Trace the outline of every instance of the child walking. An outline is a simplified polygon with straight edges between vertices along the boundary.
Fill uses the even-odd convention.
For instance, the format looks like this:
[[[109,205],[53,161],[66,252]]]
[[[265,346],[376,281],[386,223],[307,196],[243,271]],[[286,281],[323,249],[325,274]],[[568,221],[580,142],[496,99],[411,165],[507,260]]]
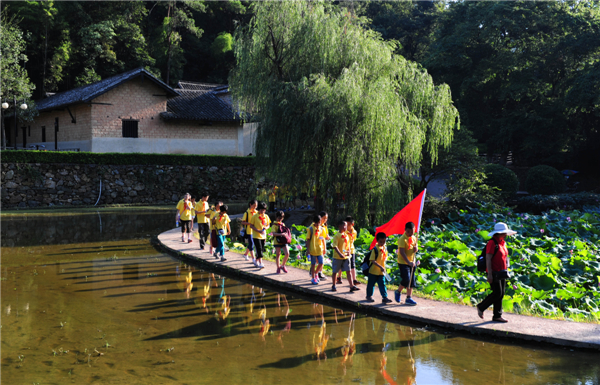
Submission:
[[[209,221],[210,225],[210,244],[209,253],[212,255],[215,248],[216,248],[217,244],[217,234],[215,226],[215,218],[220,212],[220,208],[223,204],[223,202],[222,201],[218,201],[215,206],[210,213]]]
[[[269,216],[265,214],[267,208],[265,202],[260,202],[258,206],[258,212],[251,218],[250,224],[252,231],[253,244],[255,251],[255,256],[256,258],[254,262],[255,266],[260,269],[264,268],[262,261],[264,249],[265,249],[266,231],[269,227],[271,222]]]
[[[321,241],[322,245],[322,254],[323,260],[327,252],[326,241],[331,239],[329,235],[327,226],[328,216],[327,212],[321,211],[319,215],[321,216],[321,221],[322,237]],[[322,273],[323,265],[317,270],[319,280],[327,280],[326,276]]]
[[[289,249],[287,244],[283,244],[278,242],[277,237],[285,235],[279,232],[280,230],[280,226],[284,226],[283,220],[285,216],[284,211],[277,211],[276,218],[271,227],[271,232],[274,237],[274,244],[276,255],[277,274],[281,274],[281,271],[288,273],[287,269],[285,265],[288,260],[289,256]],[[283,249],[284,255],[283,264],[280,264],[280,255]]]
[[[214,257],[218,259],[220,254],[221,261],[226,261],[226,258],[224,257],[225,247],[225,242],[226,236],[231,233],[230,223],[230,219],[227,213],[228,209],[228,205],[221,205],[220,208],[220,213],[215,216],[215,227],[217,234],[217,245],[216,249],[214,253]]]
[[[393,302],[387,297],[387,289],[385,285],[385,279],[384,275],[385,269],[385,263],[387,259],[387,252],[386,243],[387,237],[385,233],[380,232],[376,234],[377,243],[371,252],[369,260],[370,266],[368,276],[367,293],[366,302],[374,302],[376,301],[372,298],[375,284],[377,284],[382,297],[382,303],[385,304]]]
[[[399,303],[401,299],[401,293],[405,287],[407,290],[407,296],[405,300],[405,304],[411,306],[416,306],[418,303],[411,298],[412,292],[416,284],[414,275],[416,267],[419,263],[415,263],[415,254],[418,252],[417,239],[414,233],[415,224],[412,221],[405,224],[405,232],[398,240],[397,259],[401,280],[398,290],[395,291],[395,301]]]
[[[356,278],[356,253],[354,243],[357,237],[357,232],[354,227],[355,223],[354,219],[350,216],[346,217],[347,228],[347,232],[349,236],[350,240],[350,252],[351,256],[350,261],[350,274],[352,278],[353,283],[355,286],[361,284]]]
[[[187,243],[192,243],[191,235],[192,231],[193,223],[193,216],[194,207],[191,201],[191,195],[187,192],[183,197],[178,203],[176,207],[177,211],[176,218],[176,222],[181,222],[182,242],[186,242],[185,237],[186,232],[187,234]]]
[[[323,239],[322,234],[321,221],[322,219],[320,215],[316,214],[313,217],[313,224],[307,228],[306,243],[306,250],[308,250],[308,255],[311,260],[311,267],[310,271],[311,277],[311,283],[315,285],[319,283],[318,272],[323,266],[323,254],[322,241]]]
[[[331,245],[334,250],[332,268],[333,274],[332,279],[333,283],[332,287],[332,291],[337,291],[336,284],[336,277],[338,273],[341,279],[342,271],[345,271],[350,287],[350,291],[353,292],[360,289],[354,285],[352,279],[350,272],[350,264],[349,262],[351,257],[350,248],[350,239],[347,233],[347,223],[341,220],[338,224],[338,228],[339,232],[332,238]]]
[[[254,250],[252,238],[252,230],[250,222],[252,218],[257,212],[256,208],[259,203],[255,200],[251,200],[248,205],[249,207],[247,211],[243,215],[241,224],[245,232],[243,236],[246,244],[246,250],[244,254],[244,257],[247,262],[249,260],[248,255],[252,256],[253,263],[255,263]]]
[[[201,200],[196,203],[195,211],[197,216],[198,228],[199,236],[200,250],[204,250],[205,244],[208,236],[210,232],[209,221],[209,204],[207,203],[209,196],[206,192],[201,195]]]

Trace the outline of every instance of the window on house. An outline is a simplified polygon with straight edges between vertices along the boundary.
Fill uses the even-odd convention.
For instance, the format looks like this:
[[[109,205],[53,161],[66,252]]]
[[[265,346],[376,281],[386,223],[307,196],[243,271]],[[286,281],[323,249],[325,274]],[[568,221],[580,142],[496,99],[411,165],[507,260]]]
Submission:
[[[138,138],[138,121],[132,120],[123,120],[122,123],[122,133],[124,138]]]
[[[46,127],[44,126],[42,126],[42,142],[46,142]]]

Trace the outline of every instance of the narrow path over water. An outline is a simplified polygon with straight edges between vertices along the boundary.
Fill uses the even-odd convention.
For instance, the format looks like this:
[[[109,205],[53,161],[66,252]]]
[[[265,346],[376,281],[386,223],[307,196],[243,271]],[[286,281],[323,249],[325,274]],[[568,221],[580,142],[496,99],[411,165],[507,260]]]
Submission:
[[[329,304],[349,307],[369,315],[382,315],[401,320],[410,321],[483,335],[549,343],[563,346],[594,349],[600,351],[600,324],[578,323],[505,313],[510,322],[505,324],[492,322],[490,312],[486,313],[487,318],[482,321],[478,318],[476,308],[433,300],[418,299],[418,306],[413,307],[395,303],[383,305],[377,289],[374,296],[376,303],[371,304],[365,301],[365,285],[361,285],[363,290],[355,292],[348,291],[347,282],[338,286],[338,292],[331,292],[331,281],[323,281],[318,285],[311,285],[306,271],[289,267],[289,274],[275,274],[276,267],[274,262],[265,261],[265,269],[257,269],[250,262],[246,262],[241,255],[227,252],[227,261],[221,262],[205,251],[200,251],[195,244],[182,243],[180,229],[175,229],[159,234],[158,240],[167,249],[188,260],[212,264],[218,267],[220,271],[260,283],[264,282],[291,291],[313,296]]]

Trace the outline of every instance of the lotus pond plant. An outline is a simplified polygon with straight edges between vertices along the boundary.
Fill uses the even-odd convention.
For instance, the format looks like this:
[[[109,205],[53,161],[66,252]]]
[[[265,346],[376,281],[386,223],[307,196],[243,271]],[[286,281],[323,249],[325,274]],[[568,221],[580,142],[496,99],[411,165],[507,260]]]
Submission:
[[[513,212],[508,208],[497,210],[485,205],[479,207],[450,214],[449,222],[436,218],[425,219],[419,237],[420,250],[418,257],[421,262],[417,275],[419,291],[435,299],[475,305],[485,297],[489,288],[485,275],[477,272],[476,259],[489,237],[489,231],[496,222],[503,222],[519,233],[507,239],[511,277],[508,282],[503,304],[505,311],[598,322],[600,318],[600,207],[585,207],[581,210],[569,211],[550,211],[537,215]],[[310,264],[303,249],[305,242],[305,226],[293,226],[289,264],[297,266]],[[363,259],[374,236],[367,229],[361,228],[356,241],[357,263]],[[396,259],[391,257],[388,261],[388,272],[396,281],[398,273]],[[388,251],[395,256],[397,236],[388,237]],[[325,269],[331,270],[332,251],[328,250]],[[229,248],[243,250],[243,244],[229,242]],[[267,244],[267,251],[271,256],[274,252],[272,244]],[[330,226],[329,233],[333,235],[338,231]]]

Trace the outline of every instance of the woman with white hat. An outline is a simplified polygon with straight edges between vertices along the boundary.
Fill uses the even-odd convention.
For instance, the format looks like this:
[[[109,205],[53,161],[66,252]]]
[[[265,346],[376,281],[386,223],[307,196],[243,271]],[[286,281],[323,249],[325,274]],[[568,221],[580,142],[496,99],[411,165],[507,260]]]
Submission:
[[[482,302],[477,305],[478,315],[483,320],[483,313],[489,306],[493,305],[493,316],[492,321],[505,323],[509,321],[502,317],[502,306],[503,298],[505,293],[506,281],[508,277],[507,263],[508,251],[506,246],[505,239],[508,235],[513,235],[517,233],[509,228],[505,223],[500,222],[495,225],[494,230],[489,235],[493,237],[488,241],[486,248],[486,253],[487,279],[490,284],[492,291]]]

